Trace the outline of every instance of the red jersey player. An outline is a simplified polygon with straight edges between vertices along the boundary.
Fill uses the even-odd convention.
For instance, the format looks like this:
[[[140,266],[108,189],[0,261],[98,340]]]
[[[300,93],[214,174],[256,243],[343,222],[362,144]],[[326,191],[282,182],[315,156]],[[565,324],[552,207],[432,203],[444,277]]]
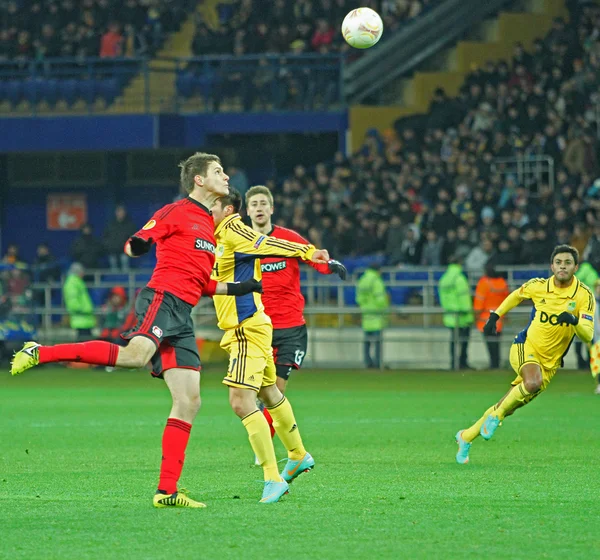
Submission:
[[[142,256],[156,243],[157,264],[148,285],[138,293],[135,305],[137,324],[122,336],[130,342],[124,347],[105,341],[96,341],[48,346],[29,341],[14,357],[11,368],[12,375],[17,375],[35,365],[54,362],[75,361],[97,365],[141,368],[151,361],[154,376],[164,379],[172,395],[173,403],[162,440],[162,459],[158,489],[153,501],[155,507],[182,507],[201,508],[205,505],[176,490],[182,468],[192,423],[200,407],[200,361],[190,312],[202,295],[242,295],[260,290],[260,283],[253,280],[239,283],[218,283],[210,278],[215,259],[214,223],[210,210],[216,200],[229,192],[228,179],[217,156],[198,152],[181,163],[181,184],[189,196],[157,211],[148,223],[127,241],[124,251],[131,257]]]
[[[272,343],[277,373],[277,386],[284,394],[291,370],[300,368],[307,351],[307,331],[303,314],[305,302],[300,290],[300,279],[299,258],[263,258],[261,262],[263,293],[262,298],[266,313],[271,318],[274,330]],[[253,186],[246,194],[246,205],[253,229],[265,235],[307,245],[307,240],[293,230],[272,225],[271,219],[274,209],[272,192],[265,186]],[[331,260],[326,264],[307,263],[322,274],[337,273],[342,279],[346,278],[347,271],[343,264],[335,260]]]

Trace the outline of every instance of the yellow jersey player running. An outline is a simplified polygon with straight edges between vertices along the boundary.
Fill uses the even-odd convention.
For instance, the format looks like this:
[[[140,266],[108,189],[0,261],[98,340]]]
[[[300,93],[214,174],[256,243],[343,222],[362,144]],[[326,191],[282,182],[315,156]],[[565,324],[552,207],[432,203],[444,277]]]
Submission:
[[[229,387],[229,399],[231,406],[246,428],[251,446],[264,472],[264,486],[261,503],[275,503],[288,491],[290,482],[302,473],[312,469],[315,463],[311,455],[305,450],[291,405],[277,387],[272,347],[272,326],[270,318],[265,314],[260,294],[256,293],[247,297],[213,297],[219,328],[225,332],[220,345],[230,356],[228,370],[223,383]],[[227,278],[234,282],[261,279],[260,258],[268,256],[297,257],[319,263],[328,263],[329,256],[326,250],[316,250],[314,246],[285,241],[256,232],[243,223],[239,214],[242,202],[241,195],[231,188],[229,194],[217,200],[212,209],[217,246],[212,278],[217,281]],[[257,406],[256,399],[257,394],[270,412],[276,432],[288,452],[288,461],[280,476],[268,422]]]
[[[499,402],[490,407],[477,422],[470,427],[457,433],[456,438],[459,448],[456,457],[457,463],[468,464],[470,447],[477,436],[481,435],[485,440],[489,440],[504,419],[529,402],[546,389],[557,370],[563,364],[563,360],[575,335],[587,344],[592,340],[594,329],[595,299],[592,291],[574,276],[578,268],[579,255],[577,249],[568,245],[558,245],[551,254],[551,269],[554,275],[547,279],[533,278],[510,294],[490,316],[484,328],[484,334],[489,335],[495,334],[497,321],[526,298],[532,300],[534,305],[528,326],[515,337],[510,352],[510,362],[517,375],[510,389]]]

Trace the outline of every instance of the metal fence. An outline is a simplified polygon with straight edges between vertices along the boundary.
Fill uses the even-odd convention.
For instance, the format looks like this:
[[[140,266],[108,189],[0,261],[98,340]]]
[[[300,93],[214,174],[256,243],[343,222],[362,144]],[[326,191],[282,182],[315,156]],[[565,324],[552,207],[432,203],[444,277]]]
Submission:
[[[464,339],[458,329],[445,328],[443,321],[443,311],[438,302],[437,284],[445,269],[420,267],[392,268],[383,267],[382,271],[392,303],[386,314],[388,323],[381,335],[381,367],[447,369],[458,363],[459,346]],[[343,282],[335,276],[323,276],[307,266],[301,287],[306,300],[305,315],[309,332],[309,351],[305,365],[323,367],[363,367],[365,336],[361,328],[361,313],[355,302],[356,283],[362,272],[361,268],[353,270],[347,281]],[[76,332],[69,328],[68,315],[62,300],[62,282],[51,283],[35,283],[30,286],[30,302],[12,309],[8,321],[28,321],[37,328],[36,338],[48,344],[76,339]],[[117,285],[124,287],[131,305],[138,290],[147,283],[152,270],[133,269],[127,272],[103,270],[90,271],[89,290],[97,305],[100,327],[103,311],[99,304],[103,302],[111,289]],[[223,333],[217,328],[214,307],[211,298],[203,298],[192,312],[197,336],[204,346],[201,352],[205,363],[224,361],[225,357],[218,344]],[[512,311],[507,319],[501,341],[503,357],[506,363],[509,346],[515,334],[527,324],[530,307],[522,306]],[[546,277],[549,273],[547,264],[538,266],[504,268],[510,288],[514,289],[532,277]],[[472,328],[469,334],[469,364],[484,369],[488,361],[487,350],[482,335]],[[468,279],[473,289],[479,279],[472,274]],[[452,340],[455,348],[454,356],[449,356]],[[2,331],[0,327],[0,344],[2,340]]]
[[[540,184],[547,184],[553,192],[555,184],[555,165],[554,160],[551,156],[532,155],[510,158],[495,158],[491,167],[492,172],[505,176],[511,175],[515,178],[516,186],[523,186],[535,192]]]

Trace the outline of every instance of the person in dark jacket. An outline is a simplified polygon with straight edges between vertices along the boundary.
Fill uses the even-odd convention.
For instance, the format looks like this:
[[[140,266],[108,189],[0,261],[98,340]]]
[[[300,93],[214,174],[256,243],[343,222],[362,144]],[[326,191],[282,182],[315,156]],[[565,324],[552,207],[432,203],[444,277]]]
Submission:
[[[123,250],[125,243],[133,233],[138,229],[128,215],[126,209],[122,204],[115,207],[115,217],[106,227],[103,238],[104,247],[108,256],[110,268],[113,270],[128,270],[129,266],[129,259]]]
[[[33,263],[32,269],[34,282],[49,283],[60,281],[62,272],[59,264],[54,256],[51,252],[47,244],[41,242],[36,249],[36,256]],[[33,295],[35,303],[42,306],[46,304],[46,291],[43,289],[35,289]]]
[[[73,260],[82,264],[85,269],[93,269],[101,267],[101,261],[104,255],[104,247],[100,240],[94,237],[91,226],[88,223],[81,227],[81,235],[72,244],[70,253]]]

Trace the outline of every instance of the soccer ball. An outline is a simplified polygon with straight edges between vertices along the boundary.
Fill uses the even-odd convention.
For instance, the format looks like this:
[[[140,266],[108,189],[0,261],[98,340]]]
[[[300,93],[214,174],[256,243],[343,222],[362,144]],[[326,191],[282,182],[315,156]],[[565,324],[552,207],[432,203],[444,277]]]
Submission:
[[[365,49],[374,46],[381,38],[383,31],[383,23],[381,18],[378,13],[371,9],[366,7],[362,7],[353,10],[347,14],[342,23],[342,33],[345,40],[350,46],[360,49]]]

